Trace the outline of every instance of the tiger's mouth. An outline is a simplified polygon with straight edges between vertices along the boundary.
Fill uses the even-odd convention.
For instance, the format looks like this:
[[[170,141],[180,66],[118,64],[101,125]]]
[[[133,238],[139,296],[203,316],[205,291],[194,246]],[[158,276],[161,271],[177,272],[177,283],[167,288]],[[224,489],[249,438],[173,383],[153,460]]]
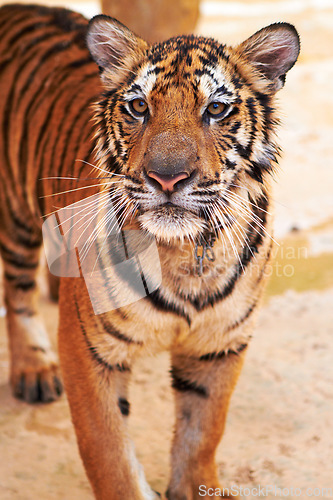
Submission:
[[[169,215],[174,216],[182,216],[186,217],[188,214],[197,215],[197,212],[192,208],[184,207],[172,201],[166,201],[156,206],[155,211],[157,211],[163,213],[167,216]]]
[[[147,183],[140,185],[138,182],[134,183],[132,179],[126,179],[125,190],[127,197],[136,207],[136,220],[140,224],[141,228],[155,236],[158,240],[170,243],[174,240],[182,240],[189,239],[194,241],[201,233],[206,231],[209,225],[208,218],[203,215],[209,212],[202,205],[199,198],[193,189],[193,180],[191,177],[191,184],[182,185],[180,189],[167,190],[157,189],[151,180]]]
[[[194,240],[197,236],[207,228],[207,223],[198,214],[193,211],[168,201],[153,208],[147,209],[141,212],[138,217],[139,222],[143,228],[151,233],[159,240],[163,240],[169,242],[173,240],[183,240],[187,238]]]

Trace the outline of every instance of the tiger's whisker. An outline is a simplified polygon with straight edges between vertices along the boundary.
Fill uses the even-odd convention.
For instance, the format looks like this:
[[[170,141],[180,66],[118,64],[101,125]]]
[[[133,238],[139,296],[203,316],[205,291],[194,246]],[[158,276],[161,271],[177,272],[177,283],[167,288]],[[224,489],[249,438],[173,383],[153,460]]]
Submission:
[[[225,206],[224,209],[229,215],[233,217],[233,225],[231,226],[231,230],[233,230],[238,240],[242,246],[246,246],[249,250],[253,257],[254,255],[251,247],[249,244],[249,240],[248,236],[245,232],[244,228],[234,216],[228,206]],[[239,239],[236,232],[236,228],[239,233],[242,239],[242,240]]]
[[[95,269],[100,256],[105,244],[115,225],[114,221],[111,227],[112,228],[107,229],[107,231],[105,237],[104,237],[102,245],[95,260],[95,262],[91,272],[91,274],[93,273]],[[95,241],[97,241],[97,239],[100,233],[104,228],[108,228],[108,225],[110,221],[113,217],[113,213],[108,213],[102,226],[96,235]],[[86,256],[87,254],[89,252],[86,252]]]
[[[46,198],[59,195],[65,194],[71,192],[77,191],[85,189],[89,189],[95,187],[101,187],[101,184],[95,184],[93,185],[80,187],[67,190],[60,192],[40,196],[39,198]]]
[[[229,199],[229,203],[238,211],[238,215],[244,220],[245,220],[244,215],[258,226],[275,244],[279,245],[273,237],[268,232],[265,227],[262,223],[262,220],[251,211],[242,207],[233,200]],[[247,221],[252,229],[259,234],[261,234],[259,230],[257,228]],[[227,196],[226,199],[227,201]]]
[[[229,241],[235,256],[239,262],[242,269],[243,269],[243,265],[241,261],[239,253],[236,248],[235,243],[229,230],[230,226],[228,223],[228,221],[225,221],[221,218],[220,213],[217,213],[217,215],[220,221],[224,226],[225,232],[227,237]]]
[[[111,175],[122,177],[126,177],[125,176],[124,174],[119,174],[112,172],[108,171],[90,163],[84,160],[77,159],[74,161],[80,161],[86,164],[91,166],[95,169],[99,170],[108,174]]]
[[[229,201],[235,208],[237,210],[248,216],[249,219],[253,222],[258,225],[258,226],[274,243],[278,244],[274,238],[269,234],[265,227],[262,223],[262,220],[251,211],[248,211],[244,209],[245,208],[240,206],[233,200],[229,199]],[[254,230],[260,234],[260,233],[254,226],[253,228]]]
[[[95,180],[105,179],[112,178],[112,177],[111,173],[109,176],[101,177],[97,176],[99,177],[64,177],[60,176],[46,177],[40,178],[37,180],[74,180],[78,181]]]
[[[98,236],[99,232],[99,228],[100,224],[104,221],[105,217],[106,216],[104,216],[101,221],[98,222],[97,226],[91,234],[85,244],[83,248],[86,247],[84,251],[86,256],[89,251],[92,245]],[[113,205],[112,207],[112,211],[110,211],[105,215],[108,216],[113,216],[116,218],[117,215],[122,206],[122,201],[121,199],[117,206]]]
[[[100,194],[98,200],[93,201],[89,199],[92,197],[89,197],[80,201],[75,203],[75,208],[87,207],[91,204],[96,203],[101,199],[108,196],[107,193],[102,193],[104,194]],[[69,210],[73,210],[73,205],[68,205],[70,206],[60,207],[56,207],[56,209],[46,214],[41,216],[41,218],[46,217],[46,218],[60,211]],[[90,200],[85,203],[82,203],[86,200]],[[57,226],[54,227],[58,227],[58,224]]]
[[[248,203],[261,211],[269,215],[273,215],[271,213],[260,207],[254,203],[249,200],[247,200]],[[226,193],[240,199],[242,201],[244,201],[241,196],[240,196],[236,193],[232,192],[228,190],[226,190]]]
[[[92,218],[97,215],[98,211],[99,211],[98,207],[102,202],[102,207],[106,205],[108,201],[107,197],[103,198],[105,199],[101,198],[91,203],[91,206],[88,205],[79,211],[70,216],[65,220],[60,222],[60,224],[53,229],[65,224],[70,220],[77,217],[77,215],[89,209],[86,213],[79,217],[79,218],[75,223],[70,225],[70,228],[63,234],[65,235],[71,230],[72,230],[75,225],[80,222],[85,218],[89,216],[91,216],[89,220],[84,222],[86,223],[93,219]],[[96,205],[97,209],[95,207]]]

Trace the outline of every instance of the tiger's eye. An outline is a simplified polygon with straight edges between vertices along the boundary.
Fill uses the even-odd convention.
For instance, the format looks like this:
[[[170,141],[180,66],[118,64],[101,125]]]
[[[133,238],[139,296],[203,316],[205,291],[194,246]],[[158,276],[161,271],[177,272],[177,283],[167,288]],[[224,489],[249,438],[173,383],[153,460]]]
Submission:
[[[130,102],[130,106],[132,110],[136,114],[142,116],[145,114],[148,109],[148,104],[142,99],[138,98],[136,99],[135,99]]]
[[[209,114],[216,117],[223,114],[227,107],[227,105],[221,102],[212,102],[207,108],[207,110],[208,114]]]

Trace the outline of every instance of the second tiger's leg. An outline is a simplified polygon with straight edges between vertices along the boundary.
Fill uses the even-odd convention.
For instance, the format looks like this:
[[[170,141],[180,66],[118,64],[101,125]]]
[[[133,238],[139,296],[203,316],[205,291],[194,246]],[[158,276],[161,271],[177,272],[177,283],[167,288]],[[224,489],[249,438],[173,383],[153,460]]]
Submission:
[[[172,355],[172,385],[175,390],[176,410],[176,427],[171,456],[171,478],[167,494],[168,500],[198,500],[202,498],[214,498],[215,491],[219,494],[220,485],[218,479],[215,461],[215,453],[223,433],[231,395],[238,379],[243,363],[245,346],[241,345],[238,353],[232,352],[214,357],[204,356],[198,359],[178,354]]]
[[[14,395],[31,403],[40,401],[45,402],[52,401],[58,398],[62,391],[62,386],[57,363],[57,357],[51,346],[43,321],[38,311],[38,286],[36,278],[38,273],[40,252],[42,241],[41,232],[33,231],[29,225],[17,224],[10,220],[11,224],[1,235],[0,248],[4,266],[4,283],[5,301],[7,312],[7,324],[11,362],[11,369],[10,380]]]

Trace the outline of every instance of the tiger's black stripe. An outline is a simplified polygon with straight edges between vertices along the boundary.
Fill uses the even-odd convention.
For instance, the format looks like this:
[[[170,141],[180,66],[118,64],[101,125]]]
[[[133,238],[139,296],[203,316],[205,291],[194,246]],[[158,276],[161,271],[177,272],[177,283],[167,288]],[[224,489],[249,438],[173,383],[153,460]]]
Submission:
[[[28,226],[27,221],[28,217],[26,214],[25,221],[22,221],[22,220],[18,215],[14,209],[12,205],[12,201],[9,196],[9,192],[5,192],[4,194],[6,201],[6,209],[8,210],[11,221],[13,222],[15,227],[15,231],[19,234],[24,238],[28,239],[31,236],[32,228],[30,223]],[[24,233],[26,234],[22,234],[22,232]]]
[[[122,333],[118,330],[110,323],[107,321],[102,317],[100,317],[103,328],[108,334],[119,340],[128,344],[135,344],[141,346],[143,345],[143,342],[139,340],[135,340],[129,337]]]
[[[14,284],[15,289],[25,291],[23,292],[27,292],[35,289],[36,287],[36,281],[34,280],[30,280],[32,281],[18,281],[18,282]]]
[[[211,361],[224,359],[231,355],[238,355],[248,347],[248,344],[244,344],[246,343],[240,345],[237,349],[233,350],[223,351],[225,350],[218,352],[214,352],[208,353],[199,357],[199,361]]]
[[[6,28],[4,33],[11,31],[12,27],[18,23],[25,20],[26,18],[26,14],[22,12],[22,15],[15,16],[14,17],[12,12],[8,10],[8,14],[7,18],[3,13],[3,20],[0,24],[0,29],[3,30],[5,26],[5,28]]]
[[[190,327],[191,323],[191,320],[189,315],[180,307],[173,303],[168,302],[163,296],[161,291],[158,289],[148,295],[145,300],[148,300],[157,310],[169,313],[172,313],[184,318],[187,322]]]
[[[16,252],[7,247],[4,243],[0,243],[0,248],[1,254],[4,260],[8,263],[12,265],[17,268],[24,269],[35,269],[39,266],[39,261],[35,262],[28,259],[23,255]]]
[[[208,389],[201,385],[183,378],[179,369],[173,366],[170,371],[172,379],[172,387],[179,392],[187,392],[195,394],[203,398],[208,398],[209,396]]]
[[[23,315],[27,317],[31,317],[35,315],[36,313],[36,312],[27,307],[24,307],[20,308],[15,308],[13,309],[13,313],[19,315]],[[42,347],[39,347],[39,350],[46,352]],[[34,350],[38,350],[36,347]],[[32,348],[33,350],[33,347]]]
[[[118,400],[118,404],[120,411],[123,416],[128,416],[130,412],[130,404],[127,399],[123,398],[119,398]]]
[[[82,333],[90,353],[92,357],[97,363],[105,368],[111,372],[115,370],[120,371],[118,372],[130,371],[130,369],[127,365],[123,364],[110,365],[104,358],[102,358],[96,347],[92,345],[88,338],[87,332],[84,326],[81,316],[78,303],[76,297],[74,297],[74,301],[76,309],[80,327]]]

